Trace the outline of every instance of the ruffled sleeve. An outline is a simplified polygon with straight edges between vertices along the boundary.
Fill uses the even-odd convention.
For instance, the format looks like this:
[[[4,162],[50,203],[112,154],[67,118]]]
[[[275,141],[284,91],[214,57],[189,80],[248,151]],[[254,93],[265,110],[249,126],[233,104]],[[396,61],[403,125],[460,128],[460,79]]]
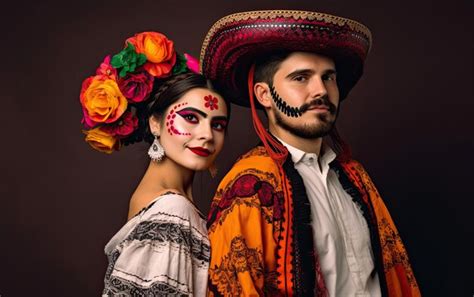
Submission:
[[[204,296],[205,292],[210,249],[203,220],[199,216],[193,205],[183,197],[178,195],[167,195],[166,199],[162,198],[141,215],[136,225],[124,239],[108,254],[109,264],[105,279],[104,296],[126,295],[155,296],[171,295],[176,296]]]

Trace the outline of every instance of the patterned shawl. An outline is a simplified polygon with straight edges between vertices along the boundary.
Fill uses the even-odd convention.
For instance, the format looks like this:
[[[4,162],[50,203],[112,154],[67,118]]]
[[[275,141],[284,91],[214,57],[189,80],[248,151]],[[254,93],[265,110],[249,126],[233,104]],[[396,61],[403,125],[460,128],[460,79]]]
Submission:
[[[221,182],[212,203],[208,219],[208,226],[211,245],[211,260],[209,272],[209,296],[327,296],[327,292],[321,272],[317,254],[314,249],[309,202],[302,179],[295,169],[291,158],[287,158],[282,167],[278,167],[268,155],[264,147],[258,146],[240,158]],[[330,167],[335,170],[344,189],[361,208],[370,232],[376,267],[380,277],[382,294],[390,297],[421,296],[404,247],[397,230],[380,196],[365,170],[358,162],[351,160],[346,162],[334,161]]]

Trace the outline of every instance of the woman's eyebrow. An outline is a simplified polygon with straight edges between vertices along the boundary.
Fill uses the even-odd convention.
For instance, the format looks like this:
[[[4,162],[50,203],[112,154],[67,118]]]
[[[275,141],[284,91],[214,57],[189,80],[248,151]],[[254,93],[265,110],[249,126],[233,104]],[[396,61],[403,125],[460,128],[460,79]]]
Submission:
[[[202,117],[207,118],[208,115],[204,112],[198,109],[191,107],[188,107],[184,108],[178,111],[178,112],[185,111],[192,111],[197,113],[201,115]]]
[[[215,116],[211,119],[214,120],[219,120],[228,121],[228,120],[227,116]]]

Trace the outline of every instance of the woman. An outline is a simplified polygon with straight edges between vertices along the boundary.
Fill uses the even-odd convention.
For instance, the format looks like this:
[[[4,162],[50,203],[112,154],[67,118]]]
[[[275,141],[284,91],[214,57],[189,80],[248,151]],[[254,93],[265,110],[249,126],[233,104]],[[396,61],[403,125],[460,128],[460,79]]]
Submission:
[[[205,296],[210,249],[205,226],[205,219],[193,203],[192,187],[194,172],[211,168],[216,157],[222,149],[228,120],[228,105],[219,94],[215,92],[203,76],[189,71],[196,70],[196,63],[191,57],[178,55],[174,51],[172,42],[163,35],[155,32],[145,32],[128,39],[124,50],[111,58],[106,58],[97,71],[97,75],[85,81],[81,93],[81,101],[84,112],[83,122],[86,126],[86,141],[98,150],[109,153],[125,145],[143,140],[153,142],[148,153],[151,159],[149,166],[130,200],[128,221],[104,248],[110,262],[105,277],[104,296],[123,295],[144,296],[181,295]]]

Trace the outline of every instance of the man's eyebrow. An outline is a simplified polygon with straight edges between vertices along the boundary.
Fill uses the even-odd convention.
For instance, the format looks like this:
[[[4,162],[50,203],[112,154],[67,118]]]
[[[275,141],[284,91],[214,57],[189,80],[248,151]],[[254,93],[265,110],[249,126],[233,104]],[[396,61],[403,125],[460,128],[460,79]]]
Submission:
[[[316,72],[314,70],[310,69],[298,69],[290,73],[285,77],[287,78],[291,78],[300,75],[312,75]],[[331,68],[327,68],[323,73],[323,75],[328,75],[335,74],[337,73],[335,69]]]
[[[310,69],[298,69],[294,71],[293,71],[286,76],[286,78],[289,78],[300,75],[309,75],[314,74],[314,71]]]
[[[337,74],[337,71],[334,69],[328,69],[324,71],[323,75],[328,75]]]
[[[192,111],[197,113],[201,115],[202,117],[207,118],[208,115],[204,112],[198,109],[191,107],[188,107],[184,108],[176,112],[187,111]]]

